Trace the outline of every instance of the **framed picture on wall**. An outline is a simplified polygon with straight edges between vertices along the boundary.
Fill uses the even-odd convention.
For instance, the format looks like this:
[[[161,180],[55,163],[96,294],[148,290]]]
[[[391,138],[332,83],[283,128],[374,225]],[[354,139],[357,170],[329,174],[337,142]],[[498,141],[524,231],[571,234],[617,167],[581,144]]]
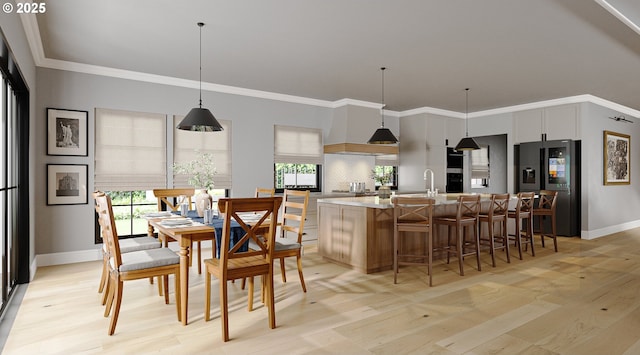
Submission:
[[[87,137],[88,135],[88,111],[70,110],[51,108],[47,108],[47,155],[82,156],[88,156],[88,150]]]
[[[84,204],[88,204],[88,191],[87,186],[88,182],[87,178],[88,168],[88,164],[73,164],[69,165],[61,164],[47,164],[47,205],[63,205]]]
[[[603,148],[604,162],[603,166],[604,174],[604,185],[617,185],[630,184],[630,136],[625,134],[617,133],[609,131],[604,131],[603,144]]]

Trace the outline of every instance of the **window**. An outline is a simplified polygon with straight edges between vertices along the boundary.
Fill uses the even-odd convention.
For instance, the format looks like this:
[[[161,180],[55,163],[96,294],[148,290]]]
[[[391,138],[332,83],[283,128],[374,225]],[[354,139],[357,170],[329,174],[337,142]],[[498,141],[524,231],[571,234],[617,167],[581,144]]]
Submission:
[[[480,149],[471,151],[471,188],[484,188],[489,186],[489,171],[490,173],[489,164],[489,146],[481,146]]]
[[[316,192],[320,191],[320,171],[321,165],[310,164],[275,163],[275,185],[276,191],[281,192],[285,189],[291,189],[308,190]]]
[[[281,192],[285,189],[300,189],[309,190],[315,192],[321,191],[321,165],[323,161],[322,131],[319,129],[274,125],[274,185],[277,192]]]
[[[390,182],[384,185],[389,186],[394,190],[397,190],[398,182],[397,170],[398,160],[398,155],[380,155],[375,157],[375,169],[376,175],[381,175],[388,174],[390,177]],[[382,185],[376,181],[375,184],[376,190]]]
[[[211,153],[213,158],[217,173],[215,176],[215,183],[216,189],[231,189],[232,185],[231,140],[232,122],[225,120],[218,120],[223,127],[223,131],[215,132],[204,132],[186,131],[173,128],[173,161],[183,163],[196,159],[199,153]],[[187,182],[188,178],[186,175],[173,175],[173,187],[190,187]],[[184,117],[175,115],[174,118],[173,127],[176,127]]]

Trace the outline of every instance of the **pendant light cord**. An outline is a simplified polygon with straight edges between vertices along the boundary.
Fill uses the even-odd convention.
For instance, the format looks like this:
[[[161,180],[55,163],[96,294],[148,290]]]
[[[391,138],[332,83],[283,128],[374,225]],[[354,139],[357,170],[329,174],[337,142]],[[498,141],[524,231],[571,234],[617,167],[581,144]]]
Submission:
[[[202,108],[202,27],[204,26],[204,22],[198,22],[197,24],[200,28],[200,38],[199,51],[200,49],[199,55],[200,59],[199,60],[199,107]]]
[[[465,119],[466,135],[464,136],[468,137],[468,96],[469,88],[466,88],[466,96],[465,113]]]
[[[382,75],[381,73],[382,81],[381,100],[382,101],[381,114],[381,123],[382,123],[381,127],[384,128],[384,106],[385,108],[384,99],[384,69],[385,71],[386,67],[381,67],[381,69]]]

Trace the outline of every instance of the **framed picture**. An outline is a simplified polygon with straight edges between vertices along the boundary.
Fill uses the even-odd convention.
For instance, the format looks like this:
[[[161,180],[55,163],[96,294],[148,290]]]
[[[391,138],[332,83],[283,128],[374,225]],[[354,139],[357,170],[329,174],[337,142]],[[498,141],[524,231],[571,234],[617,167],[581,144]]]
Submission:
[[[67,110],[51,108],[47,108],[47,155],[88,156],[87,140],[88,130],[88,111]]]
[[[604,166],[603,164],[604,176],[604,185],[615,185],[630,184],[630,136],[625,134],[617,133],[609,131],[604,131],[603,144]]]
[[[88,199],[87,178],[88,164],[75,164],[71,165],[59,164],[47,164],[47,205],[61,205],[88,204]]]

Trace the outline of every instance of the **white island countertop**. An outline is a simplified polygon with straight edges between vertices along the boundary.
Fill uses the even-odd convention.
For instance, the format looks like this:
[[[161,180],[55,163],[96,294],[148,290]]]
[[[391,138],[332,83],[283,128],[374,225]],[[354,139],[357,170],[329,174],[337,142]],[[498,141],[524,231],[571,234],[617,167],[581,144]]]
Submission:
[[[381,199],[376,196],[364,196],[362,197],[347,197],[325,198],[318,199],[318,203],[325,203],[345,205],[373,208],[384,209],[393,208],[392,199]],[[457,193],[443,193],[431,198],[435,198],[436,205],[445,204],[452,204],[457,202],[457,197],[463,194]],[[412,197],[428,197],[427,194],[401,194],[395,196]],[[480,194],[482,200],[486,200],[490,199],[491,194]],[[473,194],[464,194],[467,195],[475,195]]]

